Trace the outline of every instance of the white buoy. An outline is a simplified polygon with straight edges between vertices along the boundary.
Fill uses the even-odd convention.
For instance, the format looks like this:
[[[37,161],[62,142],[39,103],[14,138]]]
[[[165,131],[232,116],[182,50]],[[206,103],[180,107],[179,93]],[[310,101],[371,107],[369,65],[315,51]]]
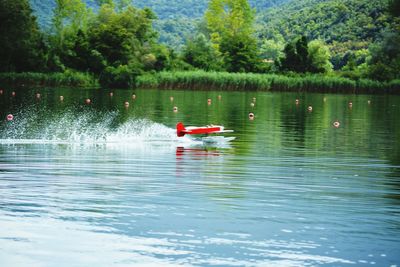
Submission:
[[[8,114],[6,118],[8,122],[9,121],[11,121],[15,118],[14,117],[12,114]]]
[[[336,120],[336,121],[333,122],[333,126],[336,128],[339,128],[340,126],[340,122]]]
[[[249,120],[254,120],[255,116],[253,112],[250,112],[248,116],[249,116]]]

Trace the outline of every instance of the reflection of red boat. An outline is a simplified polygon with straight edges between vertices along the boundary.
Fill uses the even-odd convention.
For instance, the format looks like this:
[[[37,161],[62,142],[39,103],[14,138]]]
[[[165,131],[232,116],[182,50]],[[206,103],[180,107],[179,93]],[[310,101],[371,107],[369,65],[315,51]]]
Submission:
[[[191,148],[177,147],[176,150],[176,156],[179,157],[180,157],[186,154],[187,155],[189,155],[201,157],[208,156],[220,156],[220,155],[219,151],[213,150],[207,150],[203,148]]]
[[[185,127],[182,122],[180,122],[176,125],[177,135],[178,137],[182,137],[186,134],[205,134],[222,133],[233,132],[233,130],[226,130],[225,131],[224,126],[214,125],[210,125],[201,127],[197,127],[193,126]]]

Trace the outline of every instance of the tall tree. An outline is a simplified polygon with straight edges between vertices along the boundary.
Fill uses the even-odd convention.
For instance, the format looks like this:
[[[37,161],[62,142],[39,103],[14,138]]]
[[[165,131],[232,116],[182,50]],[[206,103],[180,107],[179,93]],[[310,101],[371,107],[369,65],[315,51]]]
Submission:
[[[253,25],[255,12],[250,6],[247,0],[210,0],[207,10],[205,14],[205,18],[213,46],[226,63],[228,71],[248,70],[252,70],[256,69],[257,57],[257,47],[253,45],[256,43],[255,39],[253,35],[254,31]],[[235,64],[240,64],[240,66],[236,66]]]
[[[319,40],[314,40],[308,43],[308,52],[309,64],[310,64],[308,68],[309,71],[315,73],[326,73],[332,71],[333,67],[332,63],[330,61],[331,56],[329,48],[327,47],[323,41]]]
[[[189,40],[183,52],[183,58],[186,62],[195,67],[209,71],[210,70],[216,70],[220,69],[220,65],[218,61],[217,56],[215,51],[211,45],[210,41],[202,34],[198,34],[193,40]]]
[[[296,51],[298,59],[298,65],[296,66],[296,70],[303,73],[308,71],[310,65],[308,47],[308,42],[306,37],[304,36],[302,36],[296,43]]]
[[[45,58],[46,46],[37,24],[36,19],[32,14],[32,10],[29,4],[28,0],[0,0],[0,71],[22,71],[39,70],[45,66]]]
[[[65,35],[69,33],[75,35],[81,28],[81,30],[86,27],[88,20],[88,10],[82,0],[56,0],[56,6],[54,10],[53,23],[53,31],[55,39],[55,44],[60,50],[64,44]]]

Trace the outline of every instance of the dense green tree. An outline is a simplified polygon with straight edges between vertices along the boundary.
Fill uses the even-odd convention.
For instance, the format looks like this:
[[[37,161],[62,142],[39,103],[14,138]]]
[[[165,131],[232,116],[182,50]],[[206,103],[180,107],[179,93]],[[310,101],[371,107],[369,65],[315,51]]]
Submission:
[[[330,61],[331,56],[328,48],[323,41],[319,40],[314,40],[308,43],[307,38],[303,36],[293,43],[289,43],[285,46],[284,53],[284,57],[280,61],[280,69],[284,71],[291,71],[303,73],[307,72],[318,73],[324,73],[328,72],[332,70],[332,65]]]
[[[371,45],[370,49],[371,57],[368,63],[370,65],[369,74],[370,78],[380,80],[385,80],[400,79],[400,34],[396,32],[388,32],[384,37],[383,41],[379,43]]]
[[[203,34],[199,34],[193,39],[188,41],[186,46],[183,51],[183,59],[192,66],[196,68],[207,70],[217,70],[221,69],[221,63],[218,59],[217,54],[210,41],[206,39],[206,38]]]
[[[253,36],[254,30],[254,18],[255,12],[250,6],[248,0],[211,0],[205,14],[205,18],[212,42],[214,48],[222,57],[228,71],[256,71],[259,63],[256,41]]]
[[[280,66],[281,70],[288,71],[301,72],[303,73],[308,71],[310,67],[310,62],[308,48],[307,38],[303,36],[293,43],[289,43],[285,46],[284,53],[284,57],[280,61]]]
[[[367,63],[369,64],[368,76],[373,79],[381,80],[385,80],[400,79],[400,30],[399,32],[400,26],[398,25],[393,25],[393,27],[386,32],[383,36],[382,41],[372,44],[369,49],[370,50],[371,56]],[[389,2],[388,7],[391,15],[397,20],[400,15],[400,0],[393,0]]]
[[[38,70],[44,70],[44,66],[46,65],[47,47],[43,37],[38,28],[36,20],[32,13],[28,0],[0,0],[0,71],[17,71],[15,72]]]
[[[296,66],[299,64],[299,58],[298,58],[295,46],[293,43],[287,43],[285,47],[283,53],[284,51],[284,56],[276,63],[280,64],[279,67],[282,71],[295,71]]]
[[[400,16],[400,0],[390,0],[389,5],[389,12],[393,15],[391,16],[398,17]]]
[[[283,40],[275,41],[277,40],[271,39],[267,39],[263,40],[260,46],[260,54],[263,59],[268,60],[276,61],[283,57],[283,51],[285,46]]]
[[[330,61],[331,56],[329,48],[327,47],[323,41],[319,40],[314,40],[308,43],[308,56],[310,65],[309,65],[308,69],[310,72],[317,73],[326,73],[332,71],[333,67],[331,62]]]
[[[307,38],[304,36],[303,36],[296,42],[295,47],[296,45],[296,51],[298,59],[298,63],[296,67],[294,68],[298,71],[296,72],[307,72],[310,68],[311,63],[309,59],[308,44]]]

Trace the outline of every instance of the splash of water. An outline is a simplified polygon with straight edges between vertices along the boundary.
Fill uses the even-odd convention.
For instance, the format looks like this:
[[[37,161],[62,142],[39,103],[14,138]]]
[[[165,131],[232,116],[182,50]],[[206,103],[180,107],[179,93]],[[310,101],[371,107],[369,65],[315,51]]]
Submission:
[[[51,112],[45,109],[38,109],[33,107],[26,108],[15,114],[15,119],[10,122],[3,122],[0,126],[0,144],[67,144],[90,145],[96,144],[119,145],[139,145],[137,144],[178,146],[185,145],[202,145],[209,144],[210,140],[205,141],[187,136],[181,137],[176,137],[176,130],[159,123],[153,122],[147,119],[139,119],[131,118],[121,123],[118,111],[106,111],[86,110],[80,111],[72,108],[61,112]],[[220,143],[223,147],[227,144],[219,137],[214,144]]]

